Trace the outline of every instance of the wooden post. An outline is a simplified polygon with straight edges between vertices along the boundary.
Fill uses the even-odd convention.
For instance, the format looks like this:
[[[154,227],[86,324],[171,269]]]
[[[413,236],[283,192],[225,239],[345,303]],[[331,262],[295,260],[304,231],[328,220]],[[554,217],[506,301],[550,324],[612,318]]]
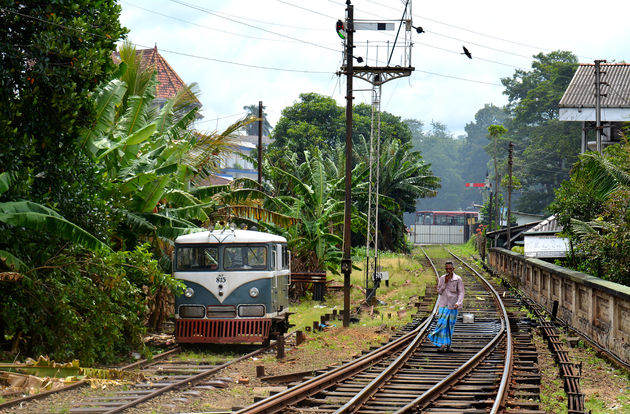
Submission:
[[[298,346],[304,342],[305,338],[304,333],[301,331],[296,331],[296,346]]]
[[[285,341],[284,334],[279,334],[276,340],[277,355],[277,359],[283,359],[285,356]]]

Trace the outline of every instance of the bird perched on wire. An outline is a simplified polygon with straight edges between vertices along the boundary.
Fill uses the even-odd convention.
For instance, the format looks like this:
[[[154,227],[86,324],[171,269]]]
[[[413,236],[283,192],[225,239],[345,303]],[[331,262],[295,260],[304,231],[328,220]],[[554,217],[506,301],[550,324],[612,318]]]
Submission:
[[[464,54],[470,59],[472,59],[472,55],[469,51],[465,46],[462,46],[464,52],[460,54]]]

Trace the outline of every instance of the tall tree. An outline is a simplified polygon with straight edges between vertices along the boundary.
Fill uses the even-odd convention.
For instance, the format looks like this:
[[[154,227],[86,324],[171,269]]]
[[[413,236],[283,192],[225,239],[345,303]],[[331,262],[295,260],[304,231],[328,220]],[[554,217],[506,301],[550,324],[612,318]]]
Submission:
[[[439,122],[431,122],[431,131],[425,132],[414,128],[414,149],[422,154],[424,160],[429,164],[434,175],[440,178],[440,187],[435,197],[418,200],[416,210],[458,210],[468,207],[463,204],[462,193],[464,186],[464,181],[460,164],[459,155],[462,141],[454,138],[445,125]]]
[[[338,147],[345,139],[345,124],[344,111],[332,98],[314,93],[302,93],[298,102],[282,110],[282,115],[275,127],[272,134],[274,141],[269,147],[269,157],[273,161],[282,159],[285,151],[298,154],[298,162],[304,161],[304,151],[311,150],[315,148],[325,150]]]
[[[487,178],[492,168],[489,168],[490,156],[485,150],[489,140],[488,131],[488,127],[492,125],[503,125],[507,120],[509,116],[504,110],[491,104],[487,104],[475,114],[475,120],[466,124],[465,129],[466,133],[465,142],[461,149],[461,165],[463,173],[463,177],[466,182],[484,182]],[[484,200],[483,195],[479,189],[475,188],[465,188],[463,198],[468,206],[473,203],[482,204]]]
[[[603,154],[590,152],[580,156],[572,171],[570,180],[564,181],[557,191],[552,209],[564,227],[564,231],[570,239],[573,248],[569,256],[568,264],[572,267],[604,279],[630,285],[630,213],[630,144],[616,144],[605,149]]]
[[[557,51],[547,54],[535,55],[531,71],[516,70],[512,77],[502,79],[509,102],[507,108],[513,119],[505,124],[515,145],[515,154],[514,169],[520,173],[522,185],[521,197],[516,201],[516,207],[523,211],[534,213],[542,213],[554,198],[554,191],[568,175],[571,165],[576,161],[579,150],[580,128],[577,123],[561,122],[557,120],[559,109],[558,104],[577,67],[577,58],[571,52]],[[501,162],[506,161],[503,156]]]
[[[5,2],[0,11],[3,27],[0,33],[0,128],[0,169],[17,173],[16,183],[2,197],[6,200],[23,198],[53,206],[67,218],[93,232],[102,235],[106,232],[103,222],[93,210],[105,207],[95,202],[100,186],[91,164],[74,144],[82,129],[91,123],[94,110],[88,94],[116,68],[110,57],[117,41],[125,32],[119,22],[120,6],[113,0],[81,0],[69,2],[46,2],[26,0],[18,2]]]
[[[403,213],[410,213],[415,211],[416,199],[434,196],[440,185],[440,179],[433,175],[430,164],[426,163],[419,151],[414,151],[411,142],[401,143],[397,138],[383,142],[380,149],[379,172],[379,248],[394,251],[400,251],[405,250],[405,225],[403,219]],[[353,148],[357,157],[364,165],[369,165],[369,144],[366,139],[360,139],[359,143]],[[369,203],[364,191],[357,196],[357,202],[360,210],[366,211]]]

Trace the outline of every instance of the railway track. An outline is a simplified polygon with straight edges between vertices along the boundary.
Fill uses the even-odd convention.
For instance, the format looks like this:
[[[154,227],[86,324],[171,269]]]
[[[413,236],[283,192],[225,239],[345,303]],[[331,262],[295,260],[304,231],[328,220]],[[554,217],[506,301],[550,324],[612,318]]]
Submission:
[[[190,361],[178,357],[183,348],[178,347],[154,356],[152,360],[142,360],[120,368],[124,371],[131,371],[139,377],[144,377],[144,381],[136,383],[127,390],[108,393],[104,396],[83,398],[65,412],[72,413],[114,414],[119,413],[153,399],[167,392],[186,389],[185,393],[195,396],[201,391],[216,388],[224,388],[229,386],[226,380],[213,378],[218,372],[238,362],[269,351],[277,345],[275,341],[268,346],[260,348],[226,362],[217,363],[216,359],[212,360],[197,359]],[[69,387],[0,404],[0,411],[14,406],[26,404],[33,400],[49,397],[56,393],[67,391],[83,385],[89,385],[89,381],[84,380]]]
[[[474,323],[458,322],[453,337],[454,353],[438,353],[436,347],[425,338],[435,324],[436,306],[430,316],[412,330],[362,357],[310,379],[285,391],[258,402],[237,412],[241,414],[286,412],[303,413],[315,412],[330,413],[367,413],[448,412],[497,413],[509,408],[511,413],[543,413],[534,401],[538,399],[540,376],[537,370],[535,348],[532,348],[527,326],[521,326],[515,316],[511,321],[503,301],[507,295],[505,290],[501,294],[475,270],[457,258],[464,266],[460,275],[465,279],[466,295],[463,313],[473,314]],[[518,327],[518,336],[512,336],[512,326]],[[439,275],[428,255],[427,260]]]
[[[461,412],[543,414],[538,405],[540,385],[536,350],[531,340],[532,321],[523,316],[519,299],[514,297],[502,286],[484,279],[475,269],[460,261],[461,267],[456,271],[465,280],[466,298],[453,337],[454,353],[438,353],[437,348],[425,338],[435,325],[436,295],[434,286],[428,286],[424,300],[413,322],[399,330],[388,343],[341,366],[335,367],[286,390],[243,409],[239,413],[311,412],[354,413]],[[186,389],[194,394],[200,390],[228,385],[209,378],[218,371],[231,364],[269,350],[264,348],[219,366],[207,361],[179,361],[169,355],[149,361],[141,361],[123,368],[127,370],[139,369],[148,379],[129,390],[82,402],[70,409],[69,413],[118,413],[152,399],[168,391]],[[473,315],[474,323],[464,323],[461,317],[464,313]],[[427,261],[438,275],[435,265],[427,255]],[[440,259],[439,268],[446,259]]]
[[[139,368],[139,373],[145,376],[147,380],[136,384],[129,390],[116,392],[111,395],[88,399],[79,406],[70,409],[68,413],[97,414],[115,414],[155,398],[169,391],[187,389],[187,393],[194,395],[200,391],[215,388],[224,388],[229,385],[224,380],[209,378],[230,365],[268,351],[276,345],[272,344],[266,347],[261,348],[224,363],[218,364],[210,360],[203,359],[192,361],[178,359],[175,352],[167,357],[140,364],[136,367],[130,366],[125,368]]]

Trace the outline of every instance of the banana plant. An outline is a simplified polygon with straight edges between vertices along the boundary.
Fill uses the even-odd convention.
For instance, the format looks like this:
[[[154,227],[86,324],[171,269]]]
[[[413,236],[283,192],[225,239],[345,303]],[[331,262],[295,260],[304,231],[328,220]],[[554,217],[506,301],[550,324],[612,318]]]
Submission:
[[[29,201],[11,201],[9,202],[0,202],[0,222],[16,228],[23,228],[29,230],[54,234],[66,240],[71,241],[91,250],[104,249],[109,249],[108,245],[104,243],[82,228],[67,220],[52,209],[40,204]],[[28,270],[28,266],[21,260],[8,251],[0,250],[0,259],[11,272],[0,272],[0,280],[4,279],[10,273],[13,280],[20,278]],[[15,176],[9,172],[2,172],[0,176],[0,195],[8,190]]]
[[[275,196],[267,202],[267,207],[283,213],[291,217],[297,217],[301,220],[296,225],[283,229],[273,229],[287,237],[291,249],[294,253],[294,269],[300,271],[328,270],[337,273],[341,257],[342,239],[341,235],[344,216],[344,208],[345,178],[337,168],[335,163],[318,152],[312,153],[306,150],[303,163],[297,163],[297,154],[287,155],[282,161],[283,169],[265,162],[263,169],[268,180],[268,191]],[[362,164],[353,169],[352,191],[360,191],[366,175],[360,172],[366,170]],[[352,215],[352,226],[355,231],[365,226],[365,215],[353,208]]]
[[[126,43],[121,50],[120,76],[99,88],[94,95],[98,118],[91,128],[85,130],[79,144],[100,168],[103,179],[108,183],[109,194],[112,204],[124,219],[122,234],[130,230],[134,235],[162,245],[170,243],[177,235],[199,231],[213,221],[234,219],[235,215],[245,219],[268,220],[285,225],[293,222],[292,218],[261,208],[262,201],[254,202],[253,198],[263,199],[266,194],[256,193],[236,181],[232,186],[204,187],[200,185],[205,178],[219,170],[222,157],[236,145],[232,141],[233,135],[250,121],[241,119],[221,133],[201,133],[192,129],[198,109],[192,104],[195,100],[195,90],[191,87],[182,89],[159,109],[155,100],[156,77],[152,68],[142,68],[132,46]],[[241,203],[235,206],[237,198]]]

